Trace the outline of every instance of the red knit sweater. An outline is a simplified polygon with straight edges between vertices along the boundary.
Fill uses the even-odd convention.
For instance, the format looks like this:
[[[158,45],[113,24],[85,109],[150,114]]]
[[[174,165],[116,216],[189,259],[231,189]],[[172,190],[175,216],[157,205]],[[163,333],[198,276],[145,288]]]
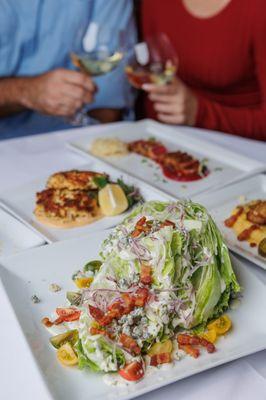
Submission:
[[[178,75],[197,95],[200,102],[195,126],[199,127],[227,132],[242,136],[266,141],[266,7],[265,0],[233,0],[218,14],[210,18],[204,19],[193,16],[185,7],[182,0],[142,0],[142,21],[144,38],[155,32],[166,32],[176,49],[179,59]],[[151,104],[147,100],[146,105],[146,112],[149,117],[156,117]]]

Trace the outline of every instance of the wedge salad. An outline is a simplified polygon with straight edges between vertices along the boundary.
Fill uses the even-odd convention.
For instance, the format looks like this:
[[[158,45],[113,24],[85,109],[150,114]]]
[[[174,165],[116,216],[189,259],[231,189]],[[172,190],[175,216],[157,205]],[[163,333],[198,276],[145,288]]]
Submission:
[[[227,248],[219,231],[205,208],[190,201],[185,200],[171,203],[155,202],[147,202],[137,207],[133,211],[122,223],[112,230],[107,239],[102,243],[99,260],[89,261],[82,270],[76,272],[72,278],[78,288],[78,291],[67,292],[68,305],[56,309],[52,318],[45,317],[42,322],[55,335],[50,338],[51,343],[57,350],[58,360],[64,365],[77,365],[81,368],[88,368],[93,371],[109,373],[127,381],[136,381],[143,378],[147,369],[176,362],[184,352],[197,359],[202,350],[212,354],[216,349],[214,343],[219,335],[223,335],[231,328],[231,322],[228,316],[222,314],[229,308],[229,302],[241,291],[233,270]]]

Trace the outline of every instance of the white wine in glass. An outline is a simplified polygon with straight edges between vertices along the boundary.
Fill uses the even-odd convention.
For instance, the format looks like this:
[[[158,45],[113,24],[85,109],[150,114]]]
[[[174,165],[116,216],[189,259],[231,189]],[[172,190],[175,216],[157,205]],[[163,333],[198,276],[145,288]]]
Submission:
[[[107,55],[105,51],[94,51],[92,52],[79,54],[71,53],[71,59],[73,64],[78,68],[89,75],[96,77],[110,72],[118,66],[120,62],[123,58],[123,53],[118,51],[117,51],[111,55]]]
[[[86,34],[81,31],[77,33],[74,41],[73,50],[70,55],[73,65],[90,76],[97,77],[109,73],[117,67],[124,57],[123,44],[123,31],[118,30],[116,27],[112,27],[100,26],[92,22],[86,32],[91,35],[91,41],[86,40]],[[87,115],[87,106],[85,105],[81,110],[77,112],[70,122],[73,125],[87,125],[91,122],[91,118]]]
[[[145,42],[138,43],[131,51],[128,64],[125,68],[125,72],[129,81],[134,88],[141,89],[143,84],[148,83],[163,85],[170,83],[174,78],[176,74],[178,65],[178,57],[170,41],[166,35],[161,33],[147,38]]]

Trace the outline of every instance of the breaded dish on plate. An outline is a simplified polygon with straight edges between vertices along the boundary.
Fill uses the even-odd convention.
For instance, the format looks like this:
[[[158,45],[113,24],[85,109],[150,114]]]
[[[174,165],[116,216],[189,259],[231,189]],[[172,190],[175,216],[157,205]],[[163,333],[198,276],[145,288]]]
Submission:
[[[37,193],[37,199],[34,213],[38,221],[51,227],[60,228],[69,228],[82,226],[90,223],[98,219],[103,218],[97,203],[97,198],[91,193],[79,190],[58,189],[49,188]]]
[[[48,178],[47,184],[47,188],[57,189],[80,190],[95,190],[98,188],[96,183],[94,182],[94,178],[107,177],[107,175],[105,174],[92,171],[88,171],[70,170],[72,171],[59,172],[55,173]]]
[[[239,241],[247,241],[251,247],[258,247],[258,252],[262,257],[266,257],[266,200],[261,200],[257,199],[259,200],[254,200],[242,205],[238,205],[232,212],[231,216],[224,221],[225,226],[233,229]]]

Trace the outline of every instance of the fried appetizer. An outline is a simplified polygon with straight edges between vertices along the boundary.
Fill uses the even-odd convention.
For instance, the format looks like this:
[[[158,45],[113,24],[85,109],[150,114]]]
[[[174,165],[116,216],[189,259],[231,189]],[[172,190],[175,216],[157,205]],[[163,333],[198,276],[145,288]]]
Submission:
[[[70,170],[72,171],[59,172],[54,174],[50,176],[47,182],[47,188],[56,189],[80,190],[97,190],[97,185],[95,182],[95,178],[104,177],[108,175],[92,171],[88,171]]]
[[[78,190],[58,189],[49,188],[37,193],[37,197],[36,206],[34,212],[37,219],[42,223],[52,227],[61,228],[69,228],[82,226],[90,223],[102,217],[100,210],[97,204],[97,198],[92,194],[88,192]]]
[[[265,241],[266,239],[266,200],[255,200],[248,203],[241,205],[237,206],[233,211],[231,216],[224,221],[225,226],[233,229],[239,241],[248,241],[251,247],[258,247],[258,251],[261,256],[266,257]]]

